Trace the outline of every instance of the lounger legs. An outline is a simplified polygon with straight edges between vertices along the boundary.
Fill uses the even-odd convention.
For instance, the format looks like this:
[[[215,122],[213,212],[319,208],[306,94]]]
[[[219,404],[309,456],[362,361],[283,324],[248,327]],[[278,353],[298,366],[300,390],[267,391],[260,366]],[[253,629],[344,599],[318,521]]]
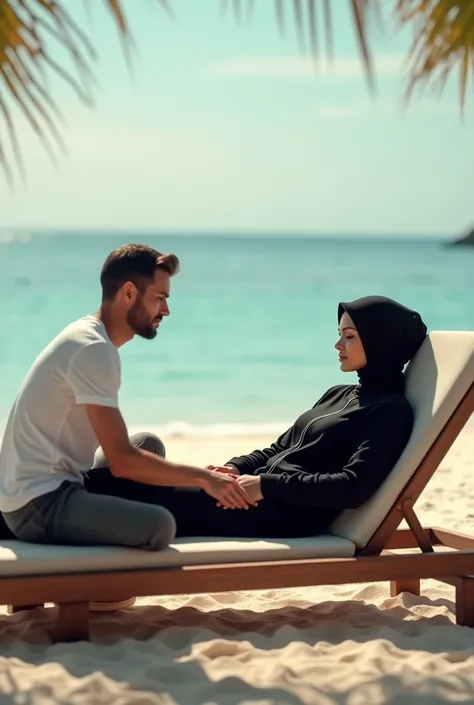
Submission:
[[[21,611],[34,609],[37,607],[43,607],[44,605],[45,604],[40,604],[36,603],[38,604],[18,605],[8,605],[7,607],[7,611],[9,615],[14,614]]]
[[[57,612],[54,629],[54,641],[59,642],[68,642],[85,640],[89,640],[89,602],[84,603],[74,603],[58,604],[56,608]]]
[[[474,627],[474,576],[464,576],[459,579],[456,584],[456,623],[461,626]]]
[[[401,579],[390,582],[390,596],[395,597],[399,594],[403,592],[408,592],[414,595],[420,596],[420,580],[415,578],[408,578],[404,579]]]

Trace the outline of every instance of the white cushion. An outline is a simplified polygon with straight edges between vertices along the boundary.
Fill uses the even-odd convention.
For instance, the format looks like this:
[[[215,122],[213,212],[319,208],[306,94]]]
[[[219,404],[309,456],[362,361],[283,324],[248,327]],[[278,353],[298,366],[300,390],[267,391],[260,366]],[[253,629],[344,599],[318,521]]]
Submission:
[[[77,547],[42,545],[10,540],[0,541],[0,578],[7,575],[12,576],[60,573],[87,572],[173,567],[202,564],[269,561],[327,557],[352,557],[355,552],[355,545],[346,539],[328,535],[307,538],[262,540],[258,539],[226,539],[206,538],[178,539],[168,548],[158,552],[116,547]]]
[[[460,402],[474,381],[474,332],[458,331],[437,331],[430,334],[406,370],[407,381],[406,394],[415,412],[415,423],[411,437],[399,461],[379,490],[371,499],[360,508],[342,513],[332,525],[330,531],[353,542],[360,548],[364,547],[375,532],[395,502],[397,497],[416,470]]]

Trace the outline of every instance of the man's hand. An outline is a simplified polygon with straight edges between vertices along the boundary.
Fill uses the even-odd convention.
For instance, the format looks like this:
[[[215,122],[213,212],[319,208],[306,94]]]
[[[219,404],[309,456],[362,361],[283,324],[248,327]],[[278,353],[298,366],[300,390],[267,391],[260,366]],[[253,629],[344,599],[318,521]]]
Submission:
[[[230,464],[222,466],[218,466],[210,465],[206,466],[206,469],[216,472],[218,472],[235,475],[236,476],[240,475],[239,471],[236,466]]]
[[[201,486],[208,494],[218,500],[218,506],[234,509],[236,508],[245,509],[254,504],[253,500],[245,486],[239,484],[236,477],[226,473],[209,471],[208,475],[202,481]]]

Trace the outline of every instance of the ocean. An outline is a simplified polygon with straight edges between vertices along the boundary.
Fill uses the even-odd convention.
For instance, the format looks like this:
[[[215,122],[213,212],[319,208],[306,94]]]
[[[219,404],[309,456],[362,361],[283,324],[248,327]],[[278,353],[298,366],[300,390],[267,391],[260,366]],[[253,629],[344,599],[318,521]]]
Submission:
[[[356,379],[339,371],[336,353],[338,302],[370,294],[386,295],[420,311],[430,329],[474,329],[474,248],[448,247],[438,239],[335,237],[162,235],[137,233],[42,233],[9,233],[0,238],[0,274],[5,293],[0,299],[0,434],[22,378],[41,349],[70,321],[97,310],[100,298],[99,271],[109,251],[126,242],[144,242],[162,251],[174,251],[181,260],[181,272],[173,279],[170,302],[171,314],[153,341],[136,338],[121,349],[123,376],[120,406],[130,430],[146,426],[173,433],[232,434],[279,430],[312,404],[330,386]]]

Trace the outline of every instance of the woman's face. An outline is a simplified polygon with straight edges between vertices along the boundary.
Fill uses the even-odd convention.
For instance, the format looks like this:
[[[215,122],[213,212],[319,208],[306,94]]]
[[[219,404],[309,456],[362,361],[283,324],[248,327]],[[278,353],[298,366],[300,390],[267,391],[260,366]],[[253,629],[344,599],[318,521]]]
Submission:
[[[368,363],[362,342],[351,318],[346,312],[344,312],[339,323],[339,339],[336,344],[335,347],[339,354],[340,369],[344,372],[349,372],[356,371],[364,367]]]

